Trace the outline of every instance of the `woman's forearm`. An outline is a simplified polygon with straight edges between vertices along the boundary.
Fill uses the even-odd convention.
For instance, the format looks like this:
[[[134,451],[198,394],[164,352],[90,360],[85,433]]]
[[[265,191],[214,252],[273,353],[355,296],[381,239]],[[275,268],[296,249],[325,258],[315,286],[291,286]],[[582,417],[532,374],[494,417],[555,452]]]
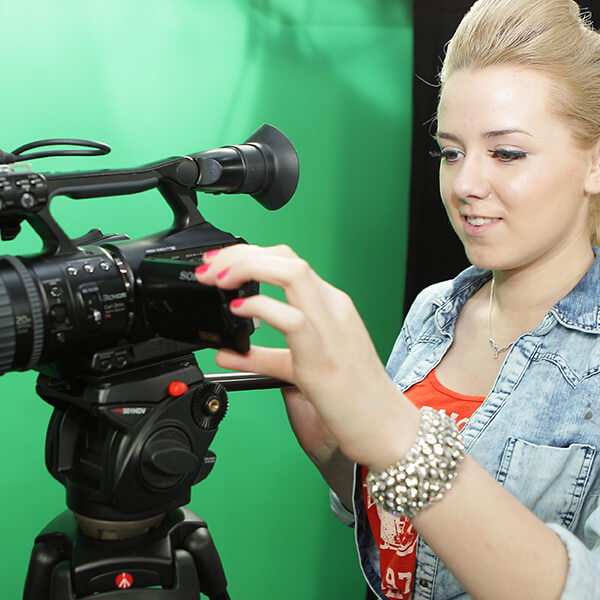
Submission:
[[[355,464],[348,459],[338,448],[332,452],[326,460],[320,459],[310,453],[307,454],[317,468],[328,485],[335,493],[346,509],[353,513],[353,485]]]
[[[473,598],[491,600],[538,598],[552,600],[560,598],[565,585],[568,569],[567,551],[561,539],[536,516],[496,482],[483,468],[467,456],[453,485],[443,499],[415,517],[412,522],[418,532]]]

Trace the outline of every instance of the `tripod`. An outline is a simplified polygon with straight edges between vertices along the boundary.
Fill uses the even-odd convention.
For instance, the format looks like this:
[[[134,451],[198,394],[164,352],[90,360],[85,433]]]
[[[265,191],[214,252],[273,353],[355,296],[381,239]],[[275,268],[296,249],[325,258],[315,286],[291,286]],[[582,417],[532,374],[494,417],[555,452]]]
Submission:
[[[194,600],[205,594],[212,600],[229,600],[223,567],[205,522],[183,505],[189,503],[191,486],[205,478],[212,468],[216,456],[208,448],[227,409],[226,385],[233,390],[279,387],[282,383],[251,375],[234,374],[230,377],[203,376],[192,353],[120,371],[118,375],[76,377],[68,380],[42,375],[38,378],[37,393],[54,407],[46,441],[46,465],[51,474],[66,487],[68,510],[53,519],[35,540],[25,584],[23,600],[117,600],[124,597],[129,600]]]
[[[67,510],[53,520],[37,538],[32,554],[25,587],[24,600],[70,600],[74,598],[92,598],[96,600],[122,600],[125,589],[127,600],[148,600],[152,599],[189,600],[200,598],[201,592],[213,600],[229,600],[225,575],[217,552],[205,523],[189,510],[180,507],[166,514],[160,526],[143,534],[121,540],[101,540],[85,534],[78,526],[74,514]]]

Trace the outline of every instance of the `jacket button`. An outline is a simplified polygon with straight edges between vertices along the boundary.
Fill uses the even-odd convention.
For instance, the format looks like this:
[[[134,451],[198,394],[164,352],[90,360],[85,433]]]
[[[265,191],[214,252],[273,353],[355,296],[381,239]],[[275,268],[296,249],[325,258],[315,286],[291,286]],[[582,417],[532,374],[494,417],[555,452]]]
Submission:
[[[426,589],[429,587],[429,584],[427,580],[423,579],[419,579],[418,584],[422,587]]]

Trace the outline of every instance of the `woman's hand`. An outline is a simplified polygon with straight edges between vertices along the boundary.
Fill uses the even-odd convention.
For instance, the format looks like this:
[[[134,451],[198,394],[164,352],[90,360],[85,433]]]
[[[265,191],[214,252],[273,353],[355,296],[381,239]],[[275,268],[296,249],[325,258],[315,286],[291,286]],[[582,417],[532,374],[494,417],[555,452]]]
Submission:
[[[288,381],[298,387],[346,456],[353,461],[382,469],[405,454],[414,439],[418,424],[417,412],[396,388],[387,375],[365,327],[349,297],[320,278],[307,263],[286,246],[267,248],[244,245],[236,245],[205,254],[204,263],[197,271],[197,281],[207,285],[215,285],[224,289],[236,289],[246,281],[253,280],[278,286],[284,291],[287,303],[262,295],[232,301],[230,308],[233,314],[242,317],[256,317],[283,333],[288,349],[272,349],[253,346],[247,354],[239,355],[229,351],[219,351],[216,363],[225,368],[259,373]]]

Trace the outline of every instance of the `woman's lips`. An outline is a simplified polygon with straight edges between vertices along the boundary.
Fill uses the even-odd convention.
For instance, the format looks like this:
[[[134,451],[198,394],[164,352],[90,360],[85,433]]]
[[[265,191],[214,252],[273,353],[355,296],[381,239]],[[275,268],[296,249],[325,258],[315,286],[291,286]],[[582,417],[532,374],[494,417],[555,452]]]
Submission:
[[[477,216],[470,216],[462,215],[465,222],[465,232],[470,235],[482,234],[501,221],[501,218]]]

